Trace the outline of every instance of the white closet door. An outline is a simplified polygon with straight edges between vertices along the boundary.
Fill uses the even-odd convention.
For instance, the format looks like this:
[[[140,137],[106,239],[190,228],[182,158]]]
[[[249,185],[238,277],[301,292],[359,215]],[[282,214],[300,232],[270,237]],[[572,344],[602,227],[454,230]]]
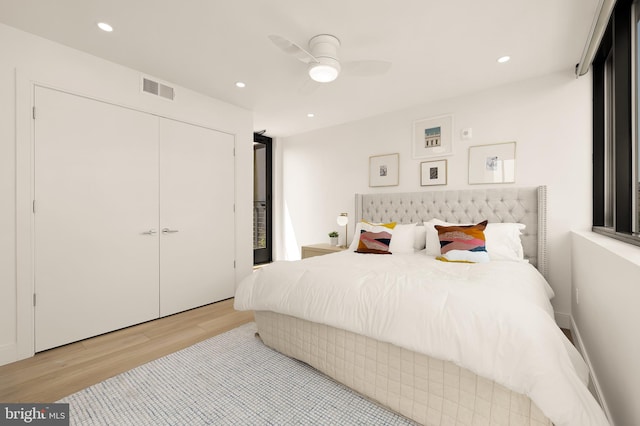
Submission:
[[[158,183],[158,118],[150,115],[105,103],[37,86],[35,93],[36,116],[35,125],[35,285],[37,300],[35,311],[36,352],[158,317],[159,311],[158,280],[159,276]]]
[[[160,210],[161,238],[160,312],[163,316],[231,297],[233,296],[235,285],[234,252],[235,231],[234,218],[234,139],[231,135],[200,127],[166,119],[160,120]]]

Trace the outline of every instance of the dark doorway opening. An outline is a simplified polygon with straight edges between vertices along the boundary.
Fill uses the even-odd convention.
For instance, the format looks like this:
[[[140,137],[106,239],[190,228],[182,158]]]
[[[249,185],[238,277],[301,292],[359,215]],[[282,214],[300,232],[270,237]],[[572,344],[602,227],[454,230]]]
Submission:
[[[253,213],[253,236],[254,258],[254,265],[264,264],[272,261],[272,138],[254,132],[254,141],[253,145],[254,155],[254,190]]]

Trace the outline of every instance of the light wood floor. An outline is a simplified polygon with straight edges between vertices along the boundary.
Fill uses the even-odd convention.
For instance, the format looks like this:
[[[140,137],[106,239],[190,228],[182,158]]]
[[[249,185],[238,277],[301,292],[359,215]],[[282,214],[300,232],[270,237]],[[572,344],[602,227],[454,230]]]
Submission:
[[[0,367],[0,401],[7,403],[18,402],[23,403],[54,402],[77,391],[145,363],[161,357],[237,327],[254,319],[253,312],[234,311],[232,298],[227,300],[106,334],[39,353],[33,357]]]

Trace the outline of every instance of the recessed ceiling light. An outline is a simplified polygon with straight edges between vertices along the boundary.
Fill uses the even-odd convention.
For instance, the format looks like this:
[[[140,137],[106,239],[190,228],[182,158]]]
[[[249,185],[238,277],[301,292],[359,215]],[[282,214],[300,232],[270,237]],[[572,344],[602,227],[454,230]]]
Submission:
[[[308,118],[312,118],[316,115],[313,113],[308,113],[307,116]]]
[[[235,83],[236,87],[241,88],[247,87],[246,86],[246,84],[244,82],[240,81],[239,81]]]
[[[503,56],[499,58],[498,57],[497,62],[501,63],[505,63],[509,61],[510,60],[510,56]]]
[[[108,24],[103,22],[99,22],[97,25],[100,29],[106,32],[111,32],[113,31],[113,27],[112,26]]]

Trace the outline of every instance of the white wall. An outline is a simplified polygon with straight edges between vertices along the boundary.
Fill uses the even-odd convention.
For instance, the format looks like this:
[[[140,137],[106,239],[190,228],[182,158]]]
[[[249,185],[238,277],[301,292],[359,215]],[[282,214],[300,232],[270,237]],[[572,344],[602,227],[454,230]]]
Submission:
[[[396,192],[467,188],[468,146],[511,141],[517,141],[516,186],[548,185],[548,234],[549,280],[556,293],[553,305],[563,326],[569,326],[571,279],[570,231],[591,229],[591,77],[575,79],[572,70],[562,72],[453,99],[444,100],[326,129],[278,139],[276,158],[280,168],[276,173],[279,210],[276,255],[278,259],[299,259],[301,245],[328,241],[327,233],[332,230],[344,231],[335,224],[337,214],[345,211],[354,216],[354,193]],[[420,160],[411,159],[412,121],[444,114],[454,114],[454,154],[448,157],[448,185],[441,187],[421,187],[419,177]],[[369,155],[400,153],[400,185],[395,187],[373,188],[368,187]],[[460,140],[462,128],[473,128],[472,140]]]
[[[590,232],[573,233],[572,243],[573,259],[573,282],[572,315],[575,322],[574,332],[590,365],[600,397],[606,402],[611,420],[617,425],[640,425],[640,406],[637,402],[640,395],[640,343],[637,327],[640,322],[640,311],[637,304],[640,299],[640,248]],[[579,297],[575,299],[577,289]]]
[[[17,193],[17,185],[25,171],[15,158],[29,152],[30,130],[28,117],[31,100],[25,86],[30,86],[32,81],[151,113],[201,125],[234,134],[236,141],[236,252],[237,268],[236,275],[238,280],[250,273],[252,266],[252,138],[252,113],[242,109],[176,86],[176,97],[174,102],[142,93],[140,89],[141,73],[0,24],[0,123],[0,254],[0,365],[19,358],[17,341],[21,327],[18,318],[25,315],[17,306],[20,295],[33,290],[18,287],[18,283],[31,282],[30,278],[17,275],[23,273],[24,253],[16,236],[18,223],[26,221],[20,216],[25,214],[23,206],[17,205],[16,200],[29,198],[29,194]]]

